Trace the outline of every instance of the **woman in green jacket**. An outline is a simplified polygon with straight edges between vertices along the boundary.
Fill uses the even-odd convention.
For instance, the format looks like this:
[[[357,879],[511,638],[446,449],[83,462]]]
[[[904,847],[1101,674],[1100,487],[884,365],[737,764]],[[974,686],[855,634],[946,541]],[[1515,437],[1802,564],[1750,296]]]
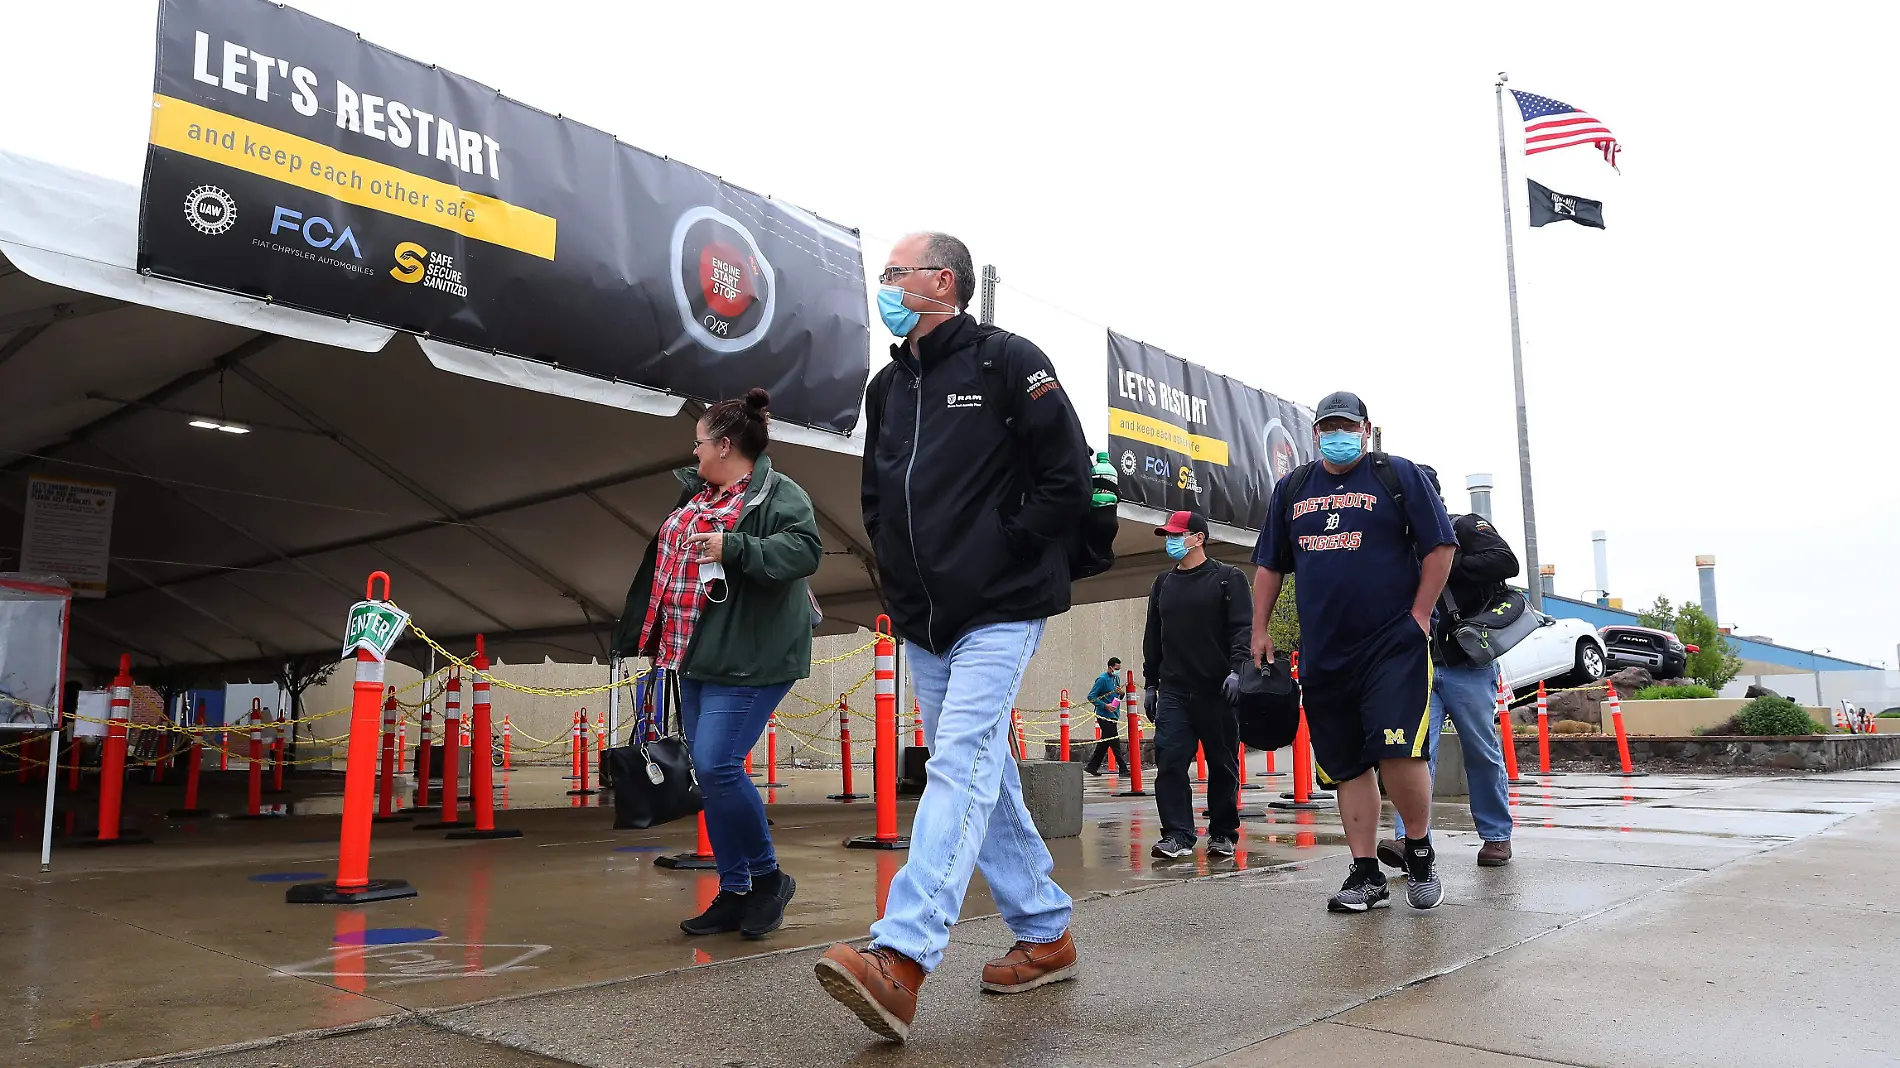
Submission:
[[[706,911],[680,924],[689,935],[740,931],[746,938],[761,938],[779,927],[796,883],[777,866],[761,798],[745,773],[744,762],[765,729],[771,714],[796,681],[809,676],[815,608],[805,580],[819,568],[822,542],[810,499],[801,486],[774,470],[767,456],[769,393],[753,388],[744,399],[718,402],[698,422],[694,452],[698,467],[675,472],[685,486],[680,504],[661,525],[634,581],[616,639],[617,649],[649,656],[654,667],[679,673],[681,722],[704,798],[705,823],[720,877],[720,891]],[[640,635],[636,649],[623,648],[632,633]]]

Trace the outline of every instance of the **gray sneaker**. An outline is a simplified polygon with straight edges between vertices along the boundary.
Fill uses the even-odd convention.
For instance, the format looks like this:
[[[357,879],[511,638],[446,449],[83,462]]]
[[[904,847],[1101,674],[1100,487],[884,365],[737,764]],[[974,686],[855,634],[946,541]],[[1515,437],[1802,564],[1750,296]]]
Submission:
[[[1232,857],[1236,851],[1236,844],[1235,840],[1221,836],[1210,836],[1206,852],[1209,857]]]
[[[1438,907],[1444,899],[1444,890],[1435,867],[1435,851],[1428,845],[1418,849],[1408,845],[1406,859],[1408,904],[1414,909],[1427,910]]]
[[[1178,859],[1192,855],[1193,850],[1193,844],[1179,841],[1171,837],[1165,837],[1157,841],[1151,850],[1151,856],[1160,859]]]
[[[1371,909],[1388,907],[1391,901],[1387,881],[1383,873],[1377,871],[1361,872],[1356,866],[1343,884],[1341,889],[1328,900],[1328,911],[1363,913]]]

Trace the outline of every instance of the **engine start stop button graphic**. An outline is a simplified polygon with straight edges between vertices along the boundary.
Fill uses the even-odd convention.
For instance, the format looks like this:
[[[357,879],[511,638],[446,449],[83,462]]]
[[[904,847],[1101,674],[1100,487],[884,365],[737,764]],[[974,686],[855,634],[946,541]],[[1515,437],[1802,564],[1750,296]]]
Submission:
[[[683,213],[675,226],[672,243],[672,274],[676,298],[687,336],[712,351],[730,353],[746,350],[764,338],[775,310],[775,275],[751,233],[736,220],[710,207],[702,206]]]

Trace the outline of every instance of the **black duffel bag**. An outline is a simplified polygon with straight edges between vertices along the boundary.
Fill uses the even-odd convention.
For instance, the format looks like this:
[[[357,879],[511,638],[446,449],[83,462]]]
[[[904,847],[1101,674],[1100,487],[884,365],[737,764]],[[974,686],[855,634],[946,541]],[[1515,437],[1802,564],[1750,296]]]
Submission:
[[[607,779],[612,785],[615,808],[614,829],[643,829],[658,826],[702,811],[703,797],[686,741],[680,733],[667,733],[648,741],[645,721],[636,723],[631,744],[608,749],[606,755]],[[669,694],[668,709],[677,709],[677,689]]]
[[[1238,699],[1235,706],[1240,741],[1250,750],[1274,752],[1293,743],[1298,727],[1300,702],[1298,684],[1292,679],[1291,656],[1283,651],[1277,653],[1273,662],[1264,669],[1250,661],[1239,669]]]

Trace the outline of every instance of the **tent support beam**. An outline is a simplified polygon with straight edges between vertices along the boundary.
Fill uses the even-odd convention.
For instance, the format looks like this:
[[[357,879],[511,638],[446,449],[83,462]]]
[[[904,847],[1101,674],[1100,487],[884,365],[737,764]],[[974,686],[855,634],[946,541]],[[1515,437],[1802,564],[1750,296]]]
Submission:
[[[640,480],[671,471],[689,460],[671,459],[602,477],[581,483],[468,510],[462,514],[463,521],[481,519]],[[420,521],[381,531],[290,551],[290,558],[300,559],[374,545],[433,530],[444,525],[444,520],[434,519]],[[170,586],[197,581],[214,574],[216,570],[207,570],[200,573],[167,580],[160,585]],[[263,566],[278,558],[266,557],[241,562],[233,566],[239,570]]]
[[[0,333],[36,326],[44,327],[60,321],[82,317],[112,310],[125,306],[124,302],[111,298],[99,296],[86,296],[74,301],[59,303],[44,307],[0,315]]]
[[[32,451],[43,454],[72,446],[140,411],[142,407],[164,402],[202,381],[230,368],[235,368],[281,339],[275,335],[259,333],[220,355],[208,365],[186,373],[137,398],[134,404],[120,407],[67,433],[63,438]],[[18,470],[32,462],[46,462],[34,456],[21,456],[0,467],[0,474]]]
[[[578,606],[587,606],[606,616],[612,616],[613,612],[553,573],[550,569],[495,533],[465,515],[374,451],[329,423],[306,405],[249,368],[234,364],[234,372],[283,407],[339,444],[394,483],[448,519],[461,525],[473,535]]]
[[[492,622],[503,632],[513,629],[506,622],[487,609],[482,607],[435,578],[418,566],[379,543],[371,548],[407,572],[478,615]]]

